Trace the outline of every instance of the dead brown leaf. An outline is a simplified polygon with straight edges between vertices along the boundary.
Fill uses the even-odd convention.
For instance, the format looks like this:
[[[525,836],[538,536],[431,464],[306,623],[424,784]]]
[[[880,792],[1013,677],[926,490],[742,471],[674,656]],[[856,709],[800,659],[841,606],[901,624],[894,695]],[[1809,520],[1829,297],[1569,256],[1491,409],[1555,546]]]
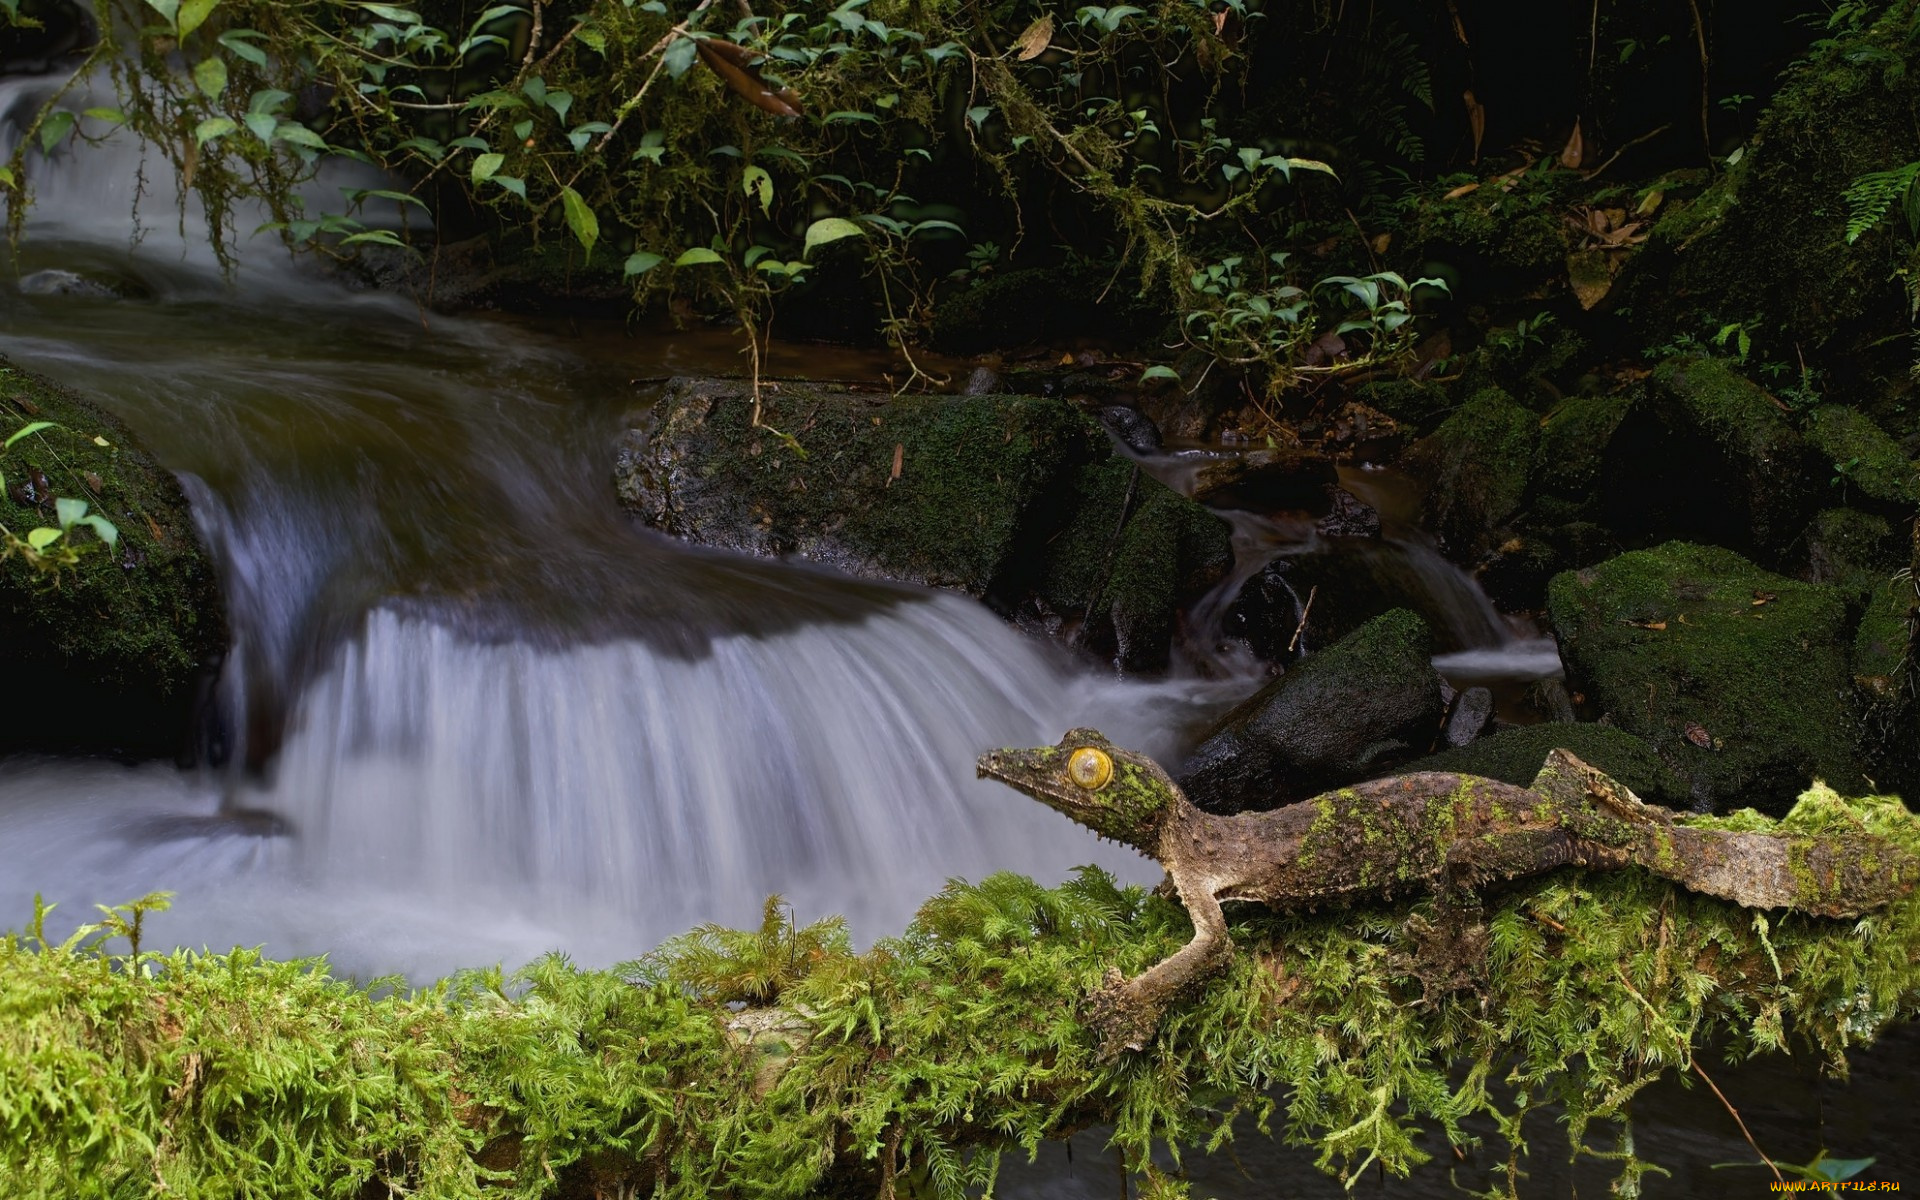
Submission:
[[[1558,159],[1561,165],[1570,169],[1578,169],[1585,157],[1585,148],[1580,124],[1578,119],[1567,142],[1560,152]]]
[[[1054,32],[1054,22],[1051,14],[1043,14],[1029,25],[1014,43],[1018,61],[1030,61],[1046,51],[1050,45]]]
[[[1668,624],[1664,621],[1652,621],[1628,620],[1623,623],[1635,627],[1655,631],[1664,631]]]
[[[1462,95],[1467,110],[1472,139],[1472,154],[1471,161],[1477,164],[1485,132],[1486,116],[1485,107],[1479,102],[1471,89],[1467,89]],[[1461,40],[1465,41],[1464,32]]]
[[[1752,606],[1760,606],[1771,602],[1778,598],[1776,593],[1761,591],[1753,591]]]
[[[774,88],[761,77],[757,53],[733,43],[706,37],[695,42],[696,51],[703,62],[726,82],[729,88],[757,107],[776,116],[795,117],[801,115],[801,100],[790,88]]]
[[[904,457],[904,443],[896,443],[893,454],[892,464],[887,487],[901,476]]]
[[[1655,189],[1648,192],[1635,209],[1636,216],[1649,216],[1659,208],[1664,199],[1664,192],[1660,189]]]
[[[1229,14],[1228,10],[1223,9],[1213,14],[1213,22],[1216,35],[1219,36],[1224,34],[1224,30]]]
[[[1443,200],[1453,200],[1469,194],[1477,190],[1483,185],[1477,181],[1455,187],[1444,194]]]

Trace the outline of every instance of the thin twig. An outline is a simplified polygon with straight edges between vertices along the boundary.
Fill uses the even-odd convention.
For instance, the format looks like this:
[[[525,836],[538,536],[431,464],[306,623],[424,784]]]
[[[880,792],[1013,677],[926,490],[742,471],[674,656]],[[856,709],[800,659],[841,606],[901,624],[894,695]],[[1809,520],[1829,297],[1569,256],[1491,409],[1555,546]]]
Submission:
[[[1737,1110],[1728,1100],[1722,1092],[1695,1059],[1690,1064],[1694,1072],[1702,1078],[1734,1119],[1744,1138],[1781,1184],[1786,1182],[1774,1162],[1760,1149]]]
[[[1310,587],[1309,596],[1302,608],[1299,620],[1293,635],[1287,647],[1287,652],[1292,653],[1299,642],[1305,630],[1312,605],[1317,594],[1317,584]]]
[[[1709,166],[1712,160],[1712,146],[1709,120],[1710,116],[1709,82],[1710,60],[1703,17],[1697,0],[1689,0],[1698,48],[1702,73],[1701,86],[1701,125],[1703,137],[1703,146],[1707,153]]]

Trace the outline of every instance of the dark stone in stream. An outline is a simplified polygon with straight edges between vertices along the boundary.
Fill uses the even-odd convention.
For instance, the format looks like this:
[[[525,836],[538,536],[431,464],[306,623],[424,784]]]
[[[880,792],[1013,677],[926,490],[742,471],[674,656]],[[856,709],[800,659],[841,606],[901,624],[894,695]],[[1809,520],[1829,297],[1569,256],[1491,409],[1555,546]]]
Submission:
[[[980,366],[973,369],[968,378],[962,393],[969,396],[998,394],[1004,390],[1000,376],[991,367]]]
[[[1198,806],[1217,813],[1272,808],[1381,771],[1430,745],[1443,711],[1440,679],[1432,667],[1430,635],[1424,622],[1412,612],[1394,609],[1270,683],[1223,717],[1177,772],[1178,781]]]
[[[1065,400],[1025,396],[885,396],[784,382],[763,397],[762,429],[751,428],[751,401],[739,381],[682,378],[665,385],[654,408],[651,431],[631,430],[621,439],[614,479],[621,501],[649,525],[691,542],[753,554],[808,559],[860,577],[952,588],[974,595],[1028,627],[1046,628],[1130,672],[1164,667],[1180,609],[1223,577],[1231,561],[1225,523],[1140,471],[1087,414]]]
[[[205,678],[217,670],[226,648],[226,626],[212,564],[200,542],[178,481],[144,452],[130,430],[94,403],[0,359],[0,438],[37,419],[57,425],[27,437],[0,456],[0,468],[12,481],[34,481],[28,503],[0,494],[0,523],[21,540],[35,527],[52,526],[53,500],[80,500],[118,529],[118,547],[110,551],[91,528],[77,525],[65,536],[80,552],[74,564],[36,571],[18,551],[0,561],[0,735],[0,752],[25,750],[109,753],[126,757],[181,755],[188,751]]]
[[[1550,610],[1572,686],[1622,729],[1646,741],[1671,768],[1688,780],[1694,803],[1702,808],[1753,807],[1778,814],[1817,776],[1844,792],[1866,786],[1854,752],[1853,691],[1847,657],[1848,605],[1839,589],[1769,574],[1726,549],[1677,542],[1620,556],[1594,568],[1557,576],[1550,585]]]
[[[1380,535],[1382,528],[1381,516],[1374,508],[1343,488],[1329,485],[1324,491],[1330,506],[1328,512],[1315,523],[1315,531],[1322,536],[1334,538],[1374,538]]]
[[[1475,394],[1429,436],[1408,450],[1403,466],[1426,488],[1425,521],[1451,559],[1471,564],[1504,539],[1502,528],[1517,513],[1528,486],[1539,422],[1537,416],[1494,387]]]
[[[1476,740],[1488,724],[1493,712],[1493,697],[1491,691],[1484,687],[1475,686],[1466,689],[1455,697],[1442,734],[1442,740],[1448,747],[1459,748]]]
[[[1136,454],[1147,455],[1158,453],[1163,445],[1160,432],[1151,419],[1136,409],[1121,405],[1108,405],[1099,410],[1100,420],[1121,443]]]
[[[1210,507],[1259,511],[1303,510],[1318,513],[1327,510],[1329,489],[1337,486],[1338,476],[1333,460],[1317,452],[1293,448],[1264,448],[1204,461],[1195,472],[1192,494],[1195,500]]]

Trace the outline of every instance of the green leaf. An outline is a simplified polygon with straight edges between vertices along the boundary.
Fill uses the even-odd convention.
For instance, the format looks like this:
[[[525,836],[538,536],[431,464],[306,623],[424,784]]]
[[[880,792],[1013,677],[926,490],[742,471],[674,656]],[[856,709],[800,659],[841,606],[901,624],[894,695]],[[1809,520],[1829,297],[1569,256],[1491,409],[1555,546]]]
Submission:
[[[31,548],[38,552],[50,546],[62,536],[62,530],[49,527],[39,527],[29,531],[26,540]]]
[[[209,57],[196,64],[192,73],[197,87],[208,99],[218,99],[225,89],[228,81],[228,70],[224,60],[217,57]]]
[[[387,230],[370,230],[352,234],[342,239],[341,246],[362,243],[373,243],[398,248],[405,248],[405,245],[394,232]]]
[[[524,201],[527,197],[526,188],[523,179],[502,175],[493,176],[492,182],[518,196]]]
[[[589,261],[599,235],[598,219],[592,209],[576,191],[569,187],[563,187],[560,192],[566,222],[582,246]]]
[[[769,212],[774,193],[774,186],[769,173],[762,167],[755,165],[747,165],[743,173],[743,193],[751,197],[757,198],[764,214]]]
[[[624,276],[630,278],[645,274],[663,261],[663,256],[645,251],[636,251],[627,258],[624,268]]]
[[[1170,380],[1179,383],[1181,378],[1177,371],[1165,365],[1155,365],[1144,369],[1139,382],[1144,383],[1156,380]]]
[[[860,111],[836,111],[829,114],[823,119],[823,123],[830,124],[863,121],[878,124],[880,119],[874,114]]]
[[[148,6],[160,15],[171,26],[176,25],[176,16],[179,6],[179,0],[145,0]]]
[[[494,177],[504,162],[504,155],[499,153],[485,153],[476,156],[472,164],[470,174],[472,180],[476,185]]]
[[[663,60],[670,77],[678,78],[684,75],[691,66],[696,56],[696,48],[694,39],[683,36],[672,43],[664,53]]]
[[[85,500],[61,497],[55,500],[56,519],[63,530],[68,529],[85,514],[88,504]]]
[[[686,250],[675,259],[672,265],[676,267],[723,263],[722,256],[710,249],[696,247]]]
[[[99,120],[116,125],[125,123],[126,119],[125,114],[117,108],[99,107],[93,107],[83,111],[82,116],[89,118]]]
[[[219,44],[240,58],[258,67],[266,67],[268,61],[265,51],[253,44],[247,39],[265,36],[253,30],[229,30],[216,38]]]
[[[247,128],[263,143],[270,143],[279,120],[274,114],[263,112],[250,112],[243,117],[243,121]]]
[[[116,549],[119,536],[117,528],[114,524],[101,515],[94,513],[81,518],[78,523],[90,526],[101,540],[106,543],[110,551]]]
[[[396,6],[380,3],[367,2],[364,0],[359,6],[376,15],[391,21],[409,25],[420,25],[421,17],[414,11]]]
[[[7,439],[1,448],[11,448],[14,444],[27,437],[44,429],[57,427],[57,423],[49,421],[34,421],[22,427]]]
[[[50,154],[59,143],[65,139],[75,125],[76,118],[72,112],[64,110],[56,110],[46,117],[39,130],[39,139],[43,152]]]
[[[993,111],[992,106],[976,106],[968,109],[966,114],[969,121],[977,128],[981,128]]]
[[[15,175],[11,168],[4,167],[0,167],[0,185],[11,188],[17,186],[17,180]]]
[[[248,108],[249,113],[271,113],[277,110],[283,103],[291,98],[290,93],[279,89],[267,88],[256,91],[250,98]]]
[[[183,0],[179,7],[177,25],[179,35],[184,38],[203,25],[218,4],[220,0]]]
[[[844,218],[830,217],[813,222],[808,228],[804,239],[803,256],[808,255],[817,246],[851,237],[864,237],[864,232],[858,224]]]
[[[297,122],[283,121],[276,127],[275,137],[279,140],[295,145],[323,151],[327,149],[327,145],[321,137]]]

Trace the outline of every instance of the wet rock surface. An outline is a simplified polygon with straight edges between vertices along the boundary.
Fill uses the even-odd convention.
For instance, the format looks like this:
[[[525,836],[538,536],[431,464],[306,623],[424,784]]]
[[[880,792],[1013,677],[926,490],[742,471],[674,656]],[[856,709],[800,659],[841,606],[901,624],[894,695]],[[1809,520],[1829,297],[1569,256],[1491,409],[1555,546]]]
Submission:
[[[1188,796],[1204,810],[1225,813],[1274,807],[1382,770],[1429,746],[1443,712],[1439,679],[1430,662],[1431,637],[1425,623],[1410,611],[1396,610],[1378,617],[1270,683],[1221,719],[1175,774]]]
[[[1479,738],[1493,714],[1494,700],[1492,693],[1488,688],[1476,686],[1465,689],[1455,697],[1442,732],[1442,743],[1451,748],[1460,748]]]
[[[1443,422],[1431,436],[1409,449],[1404,465],[1426,487],[1426,520],[1451,558],[1471,563],[1504,539],[1502,528],[1517,513],[1528,486],[1539,422],[1537,417],[1496,387],[1478,392]]]
[[[963,590],[1028,625],[1063,637],[1131,672],[1165,666],[1180,606],[1223,576],[1230,562],[1225,525],[1199,506],[1164,487],[1119,453],[1098,422],[1064,400],[1029,396],[898,397],[791,384],[762,396],[762,428],[752,428],[748,388],[738,380],[676,379],[664,385],[649,429],[629,430],[619,445],[614,481],[621,501],[647,524],[690,542],[760,555],[808,559],[857,576]]]
[[[1754,807],[1781,812],[1815,775],[1844,790],[1865,786],[1855,759],[1851,718],[1853,695],[1846,654],[1847,607],[1838,589],[1773,575],[1726,549],[1673,542],[1651,550],[1628,553],[1592,569],[1558,575],[1550,586],[1551,614],[1573,685],[1618,726],[1647,742],[1670,768],[1687,780],[1692,803],[1703,808]]]

